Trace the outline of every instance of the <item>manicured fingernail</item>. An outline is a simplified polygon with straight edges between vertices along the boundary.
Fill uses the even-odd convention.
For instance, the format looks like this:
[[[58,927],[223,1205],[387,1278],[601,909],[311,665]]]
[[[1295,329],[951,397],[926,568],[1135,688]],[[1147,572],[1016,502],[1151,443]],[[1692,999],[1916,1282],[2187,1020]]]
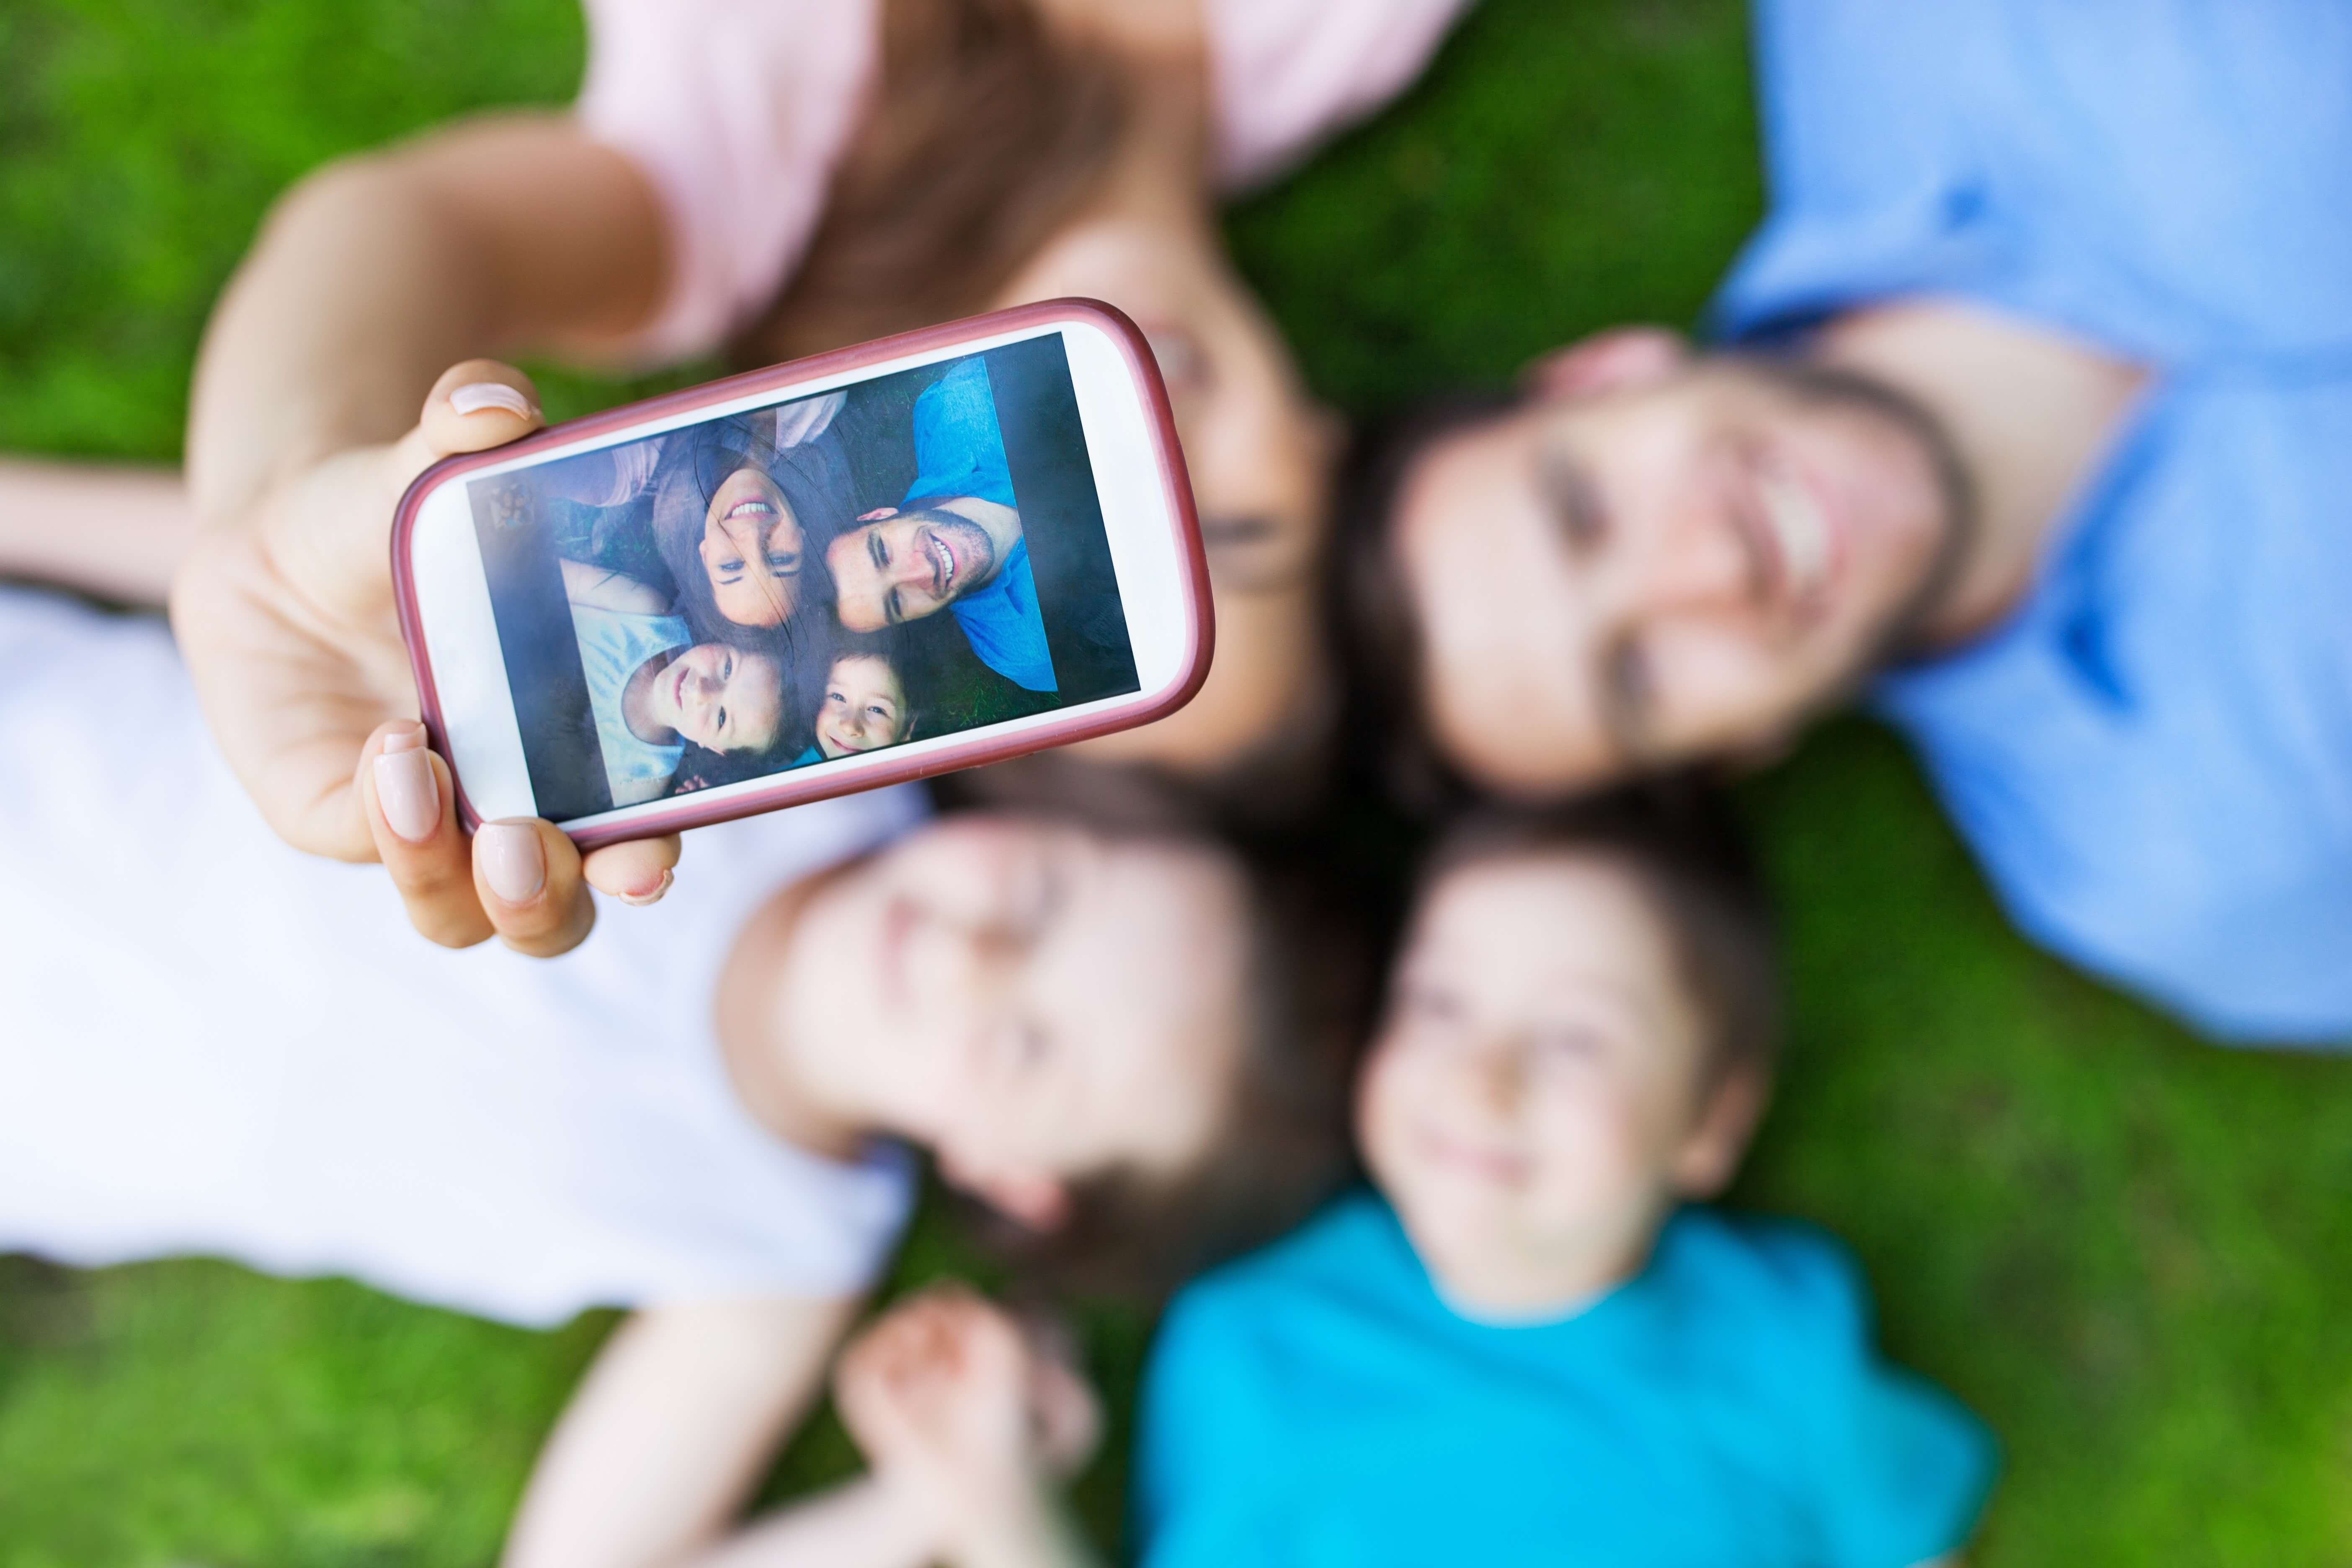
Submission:
[[[618,895],[623,902],[636,907],[649,906],[659,901],[670,889],[674,881],[674,874],[670,868],[664,868],[656,881],[645,889]]]
[[[526,418],[533,416],[537,411],[520,391],[506,384],[495,383],[476,383],[461,385],[447,395],[450,405],[460,415],[468,415],[488,408],[500,408]]]
[[[439,793],[421,728],[387,735],[373,765],[378,805],[387,824],[397,837],[413,844],[431,838],[441,820]]]
[[[476,833],[476,859],[489,888],[500,900],[510,904],[524,904],[537,896],[545,884],[545,856],[538,833],[530,824],[494,822],[483,825]]]

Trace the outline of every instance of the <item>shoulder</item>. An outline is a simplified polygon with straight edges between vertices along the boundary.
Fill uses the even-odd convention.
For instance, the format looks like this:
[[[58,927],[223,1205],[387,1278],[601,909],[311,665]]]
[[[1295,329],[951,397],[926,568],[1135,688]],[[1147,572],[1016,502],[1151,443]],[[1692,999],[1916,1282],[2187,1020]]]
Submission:
[[[1206,0],[1204,10],[1213,71],[1222,179],[1230,185],[1246,185],[1265,180],[1307,153],[1317,142],[1374,110],[1418,76],[1469,0]]]
[[[1869,1291],[1859,1263],[1843,1243],[1816,1226],[1786,1218],[1729,1215],[1709,1207],[1691,1206],[1674,1215],[1662,1234],[1653,1263],[1653,1278],[1675,1301],[1704,1309],[1703,1320],[1738,1326],[1738,1336],[1755,1348],[1770,1344],[1784,1351],[1809,1346],[1814,1357],[1844,1358],[1859,1353],[1873,1331]]]

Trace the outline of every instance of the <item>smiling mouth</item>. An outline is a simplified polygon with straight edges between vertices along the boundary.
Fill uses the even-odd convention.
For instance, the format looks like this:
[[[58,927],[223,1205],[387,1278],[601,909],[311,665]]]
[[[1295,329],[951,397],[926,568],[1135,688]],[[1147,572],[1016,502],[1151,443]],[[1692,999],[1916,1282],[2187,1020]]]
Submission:
[[[1495,1185],[1516,1186],[1524,1184],[1529,1173],[1529,1163],[1525,1157],[1459,1142],[1425,1128],[1419,1138],[1422,1148],[1437,1164]]]
[[[722,523],[742,517],[766,517],[774,515],[775,510],[772,504],[763,499],[754,498],[736,503],[721,519]]]
[[[942,600],[949,597],[958,574],[959,564],[954,552],[939,532],[934,530],[928,533],[927,547],[934,565],[934,589],[936,596]]]

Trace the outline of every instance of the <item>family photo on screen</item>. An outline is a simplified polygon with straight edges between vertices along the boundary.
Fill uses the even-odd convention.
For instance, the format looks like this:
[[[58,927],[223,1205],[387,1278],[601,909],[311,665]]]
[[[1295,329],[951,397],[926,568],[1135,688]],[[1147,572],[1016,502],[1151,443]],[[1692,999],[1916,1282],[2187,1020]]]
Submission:
[[[1025,342],[474,480],[468,489],[530,775],[540,805],[559,821],[759,777],[1135,690],[1132,658],[1064,350],[1052,337]]]

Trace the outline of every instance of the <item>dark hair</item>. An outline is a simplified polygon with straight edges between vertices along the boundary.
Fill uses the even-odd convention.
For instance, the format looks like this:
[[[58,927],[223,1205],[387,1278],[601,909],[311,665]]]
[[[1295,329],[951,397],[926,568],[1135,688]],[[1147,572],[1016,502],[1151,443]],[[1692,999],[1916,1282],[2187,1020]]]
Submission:
[[[794,623],[832,601],[832,580],[823,563],[823,547],[850,514],[852,481],[846,462],[835,443],[824,437],[782,449],[747,417],[737,416],[675,433],[675,447],[665,449],[655,484],[650,530],[656,547],[675,580],[683,613],[698,640],[723,642],[788,657],[796,634]],[[793,614],[774,628],[748,626],[730,621],[718,610],[700,552],[710,500],[730,474],[744,466],[759,468],[775,481],[803,535],[799,600]]]
[[[825,209],[795,274],[760,321],[740,336],[734,357],[749,364],[793,358],[979,311],[1033,254],[1103,186],[1131,111],[1128,68],[1111,51],[1057,33],[1032,0],[884,0],[880,70],[830,186]]]
[[[917,740],[926,710],[917,692],[918,678],[904,627],[891,626],[871,634],[854,633],[829,623],[821,636],[812,640],[798,674],[805,695],[802,707],[812,731],[824,704],[833,666],[844,658],[872,658],[887,663],[898,679],[905,697],[908,727],[906,741]]]
[[[1423,866],[1420,887],[1423,895],[1453,873],[1493,861],[1552,856],[1600,860],[1625,874],[1654,915],[1707,1034],[1708,1086],[1737,1070],[1768,1070],[1778,1054],[1781,1012],[1776,936],[1770,907],[1728,809],[1718,794],[1685,775],[1598,796],[1573,806],[1541,812],[1485,807],[1465,814],[1447,830]]]
[[[1341,468],[1331,571],[1347,705],[1342,720],[1342,746],[1349,771],[1390,801],[1420,816],[1466,806],[1476,793],[1445,760],[1428,731],[1425,713],[1423,633],[1396,553],[1395,516],[1404,489],[1420,459],[1440,443],[1507,415],[1522,402],[1517,394],[1480,390],[1444,395],[1358,428]]]
[[[1081,811],[1099,832],[1200,846],[1231,857],[1246,884],[1244,1027],[1218,1135],[1190,1168],[1171,1176],[1116,1169],[1074,1181],[1066,1222],[1050,1232],[1033,1231],[968,1198],[960,1201],[981,1241],[1048,1286],[1153,1300],[1203,1268],[1292,1230],[1342,1185],[1353,1170],[1348,1115],[1353,1070],[1370,1030],[1386,910],[1392,906],[1322,843],[1242,841],[1201,831],[1192,804],[1177,793],[1160,795],[1131,785]]]

